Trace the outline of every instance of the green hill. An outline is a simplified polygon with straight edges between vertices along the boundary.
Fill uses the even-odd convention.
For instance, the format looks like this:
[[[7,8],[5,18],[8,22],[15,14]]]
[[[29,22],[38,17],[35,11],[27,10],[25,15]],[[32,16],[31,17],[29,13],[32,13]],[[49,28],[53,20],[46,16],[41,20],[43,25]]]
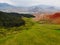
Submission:
[[[60,25],[54,24],[41,24],[38,22],[33,21],[32,18],[28,18],[24,17],[22,19],[24,20],[25,24],[25,25],[16,26],[10,27],[5,27],[4,26],[2,27],[1,25],[0,30],[0,45],[60,45]],[[18,16],[15,18],[18,19],[16,18],[20,16]],[[5,14],[4,13],[4,15],[5,15]],[[10,16],[10,18],[11,18],[11,17]],[[15,20],[15,21],[16,21],[16,20]]]

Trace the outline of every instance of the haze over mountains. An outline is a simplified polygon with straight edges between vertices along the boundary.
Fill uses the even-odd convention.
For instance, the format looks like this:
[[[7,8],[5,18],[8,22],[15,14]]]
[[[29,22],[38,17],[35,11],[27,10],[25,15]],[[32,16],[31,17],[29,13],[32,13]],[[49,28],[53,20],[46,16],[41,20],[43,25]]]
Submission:
[[[58,7],[51,6],[47,5],[39,5],[28,7],[18,7],[5,3],[0,3],[0,11],[8,12],[12,12],[23,13],[34,13],[39,12],[37,13],[42,13],[49,12],[47,13],[51,12],[55,12],[60,11],[60,8]]]

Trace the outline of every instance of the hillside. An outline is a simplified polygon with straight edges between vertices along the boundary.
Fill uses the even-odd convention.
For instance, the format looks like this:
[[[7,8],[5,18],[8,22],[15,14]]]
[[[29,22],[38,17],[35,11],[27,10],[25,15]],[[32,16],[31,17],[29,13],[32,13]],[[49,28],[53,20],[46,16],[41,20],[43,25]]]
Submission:
[[[32,14],[18,14],[18,13],[14,13],[14,12],[13,13],[6,13],[6,12],[2,12],[0,11],[0,45],[60,45],[60,24],[51,24],[51,22],[48,23],[46,23],[47,21],[43,23],[41,23],[39,22],[40,20],[36,22],[36,20],[32,20],[32,18],[35,18],[35,16],[33,16]],[[58,15],[57,16],[55,16],[56,14],[59,14],[60,15],[60,13],[56,13],[56,14],[51,15],[52,17],[50,17],[50,15],[48,17],[50,17],[49,19],[51,18],[52,19],[53,16],[54,15],[54,19],[56,17],[56,19],[60,19],[58,18],[59,17]],[[45,20],[43,20],[44,21],[47,19],[47,16],[44,16],[44,15],[41,17],[42,18],[42,17],[46,17],[46,18],[44,18]],[[38,17],[39,17],[39,16]],[[42,20],[41,20],[42,21]]]
[[[31,14],[6,13],[6,12],[0,12],[0,22],[2,22],[2,24],[6,24],[5,26],[4,25],[1,26],[1,24],[0,24],[0,45],[60,45],[60,25],[59,24],[41,24],[40,23],[33,20],[32,19],[31,17],[34,17],[34,16],[32,16]],[[13,27],[9,27],[10,25],[13,25]],[[22,24],[24,25],[21,25],[21,22],[23,22]],[[13,25],[13,24],[16,24],[16,25]],[[8,26],[6,27],[6,25],[8,25]],[[12,24],[9,23],[11,22]],[[4,21],[3,23],[2,21]],[[17,26],[18,24],[19,26]],[[26,16],[27,15],[27,16]],[[27,17],[28,17],[28,18]],[[9,24],[9,25],[8,24]]]
[[[41,23],[47,23],[56,24],[60,24],[60,12],[56,12],[54,13],[48,14],[50,13],[43,14],[38,13],[36,14],[32,14],[36,17],[34,18],[33,19],[33,20],[38,21]]]
[[[21,18],[24,17],[28,17],[26,18],[35,17],[33,15],[29,14],[21,14],[15,13],[11,13],[1,12],[0,10],[0,26],[10,27],[23,25],[25,24],[25,21]]]
[[[60,12],[58,12],[50,16],[50,20],[51,19],[53,23],[60,24]]]
[[[12,26],[10,27],[15,26],[19,26],[24,24],[25,23],[23,19],[22,20],[21,16],[9,14],[10,13],[0,12],[0,26],[8,26],[6,27]]]

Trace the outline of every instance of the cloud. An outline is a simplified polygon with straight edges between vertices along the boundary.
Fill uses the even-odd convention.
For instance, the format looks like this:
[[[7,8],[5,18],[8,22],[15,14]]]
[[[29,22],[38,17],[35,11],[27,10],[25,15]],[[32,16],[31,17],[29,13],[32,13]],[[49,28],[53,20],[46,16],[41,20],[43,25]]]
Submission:
[[[60,6],[60,0],[0,0],[1,3],[7,3],[18,6],[30,6],[42,4],[49,5]]]
[[[13,4],[11,0],[10,0],[0,0],[0,3],[6,3],[14,5]]]

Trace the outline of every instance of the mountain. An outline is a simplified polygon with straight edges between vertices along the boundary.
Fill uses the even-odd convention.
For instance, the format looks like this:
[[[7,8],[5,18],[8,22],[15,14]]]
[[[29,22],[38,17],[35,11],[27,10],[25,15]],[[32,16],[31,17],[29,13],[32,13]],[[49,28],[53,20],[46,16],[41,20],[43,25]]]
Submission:
[[[13,7],[13,8],[15,7],[6,3],[0,3],[0,8],[2,9],[9,8]]]
[[[52,12],[60,11],[60,8],[58,7],[46,5],[36,5],[38,6],[34,6],[30,7],[30,10],[28,11],[35,12],[42,12],[40,13],[49,12],[47,13]]]
[[[5,3],[0,3],[0,11],[9,12],[18,12],[18,13],[22,12],[26,12],[27,9],[24,7],[18,7]]]
[[[0,11],[8,12],[12,12],[25,13],[36,13],[37,12],[42,13],[49,12],[47,13],[53,12],[60,11],[60,8],[58,7],[46,5],[40,5],[28,7],[18,7],[5,3],[0,3]]]

